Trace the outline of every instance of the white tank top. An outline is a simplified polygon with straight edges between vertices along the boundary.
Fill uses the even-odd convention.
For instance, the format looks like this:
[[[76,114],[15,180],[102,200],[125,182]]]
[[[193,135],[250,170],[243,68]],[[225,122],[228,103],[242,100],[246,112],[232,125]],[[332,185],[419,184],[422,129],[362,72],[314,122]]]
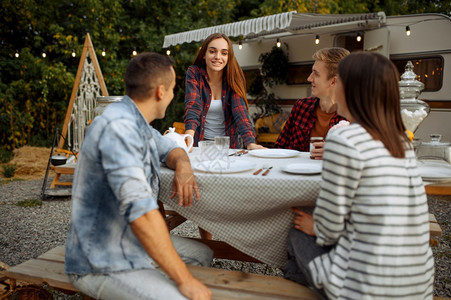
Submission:
[[[211,100],[211,104],[206,116],[204,135],[204,139],[213,140],[215,136],[224,136],[225,134],[224,115],[222,105],[222,100]]]

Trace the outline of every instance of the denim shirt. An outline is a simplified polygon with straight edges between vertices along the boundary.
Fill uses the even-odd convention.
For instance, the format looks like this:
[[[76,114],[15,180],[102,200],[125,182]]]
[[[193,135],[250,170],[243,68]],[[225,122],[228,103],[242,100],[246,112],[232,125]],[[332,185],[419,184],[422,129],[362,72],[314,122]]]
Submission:
[[[170,151],[177,147],[173,141],[163,136],[148,124],[133,101],[127,95],[119,102],[110,104],[102,115],[95,118],[86,135],[79,155],[74,175],[72,194],[72,210],[71,223],[66,243],[66,256],[65,263],[66,273],[82,275],[89,274],[103,274],[119,271],[134,269],[153,268],[152,261],[132,231],[129,224],[153,209],[159,209],[157,204],[159,185],[160,162],[164,163]]]

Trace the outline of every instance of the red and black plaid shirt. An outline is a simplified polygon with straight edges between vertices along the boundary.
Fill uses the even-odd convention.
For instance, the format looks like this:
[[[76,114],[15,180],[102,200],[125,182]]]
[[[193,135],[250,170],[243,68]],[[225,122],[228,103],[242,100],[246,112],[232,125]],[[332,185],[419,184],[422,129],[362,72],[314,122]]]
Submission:
[[[195,131],[194,140],[194,145],[197,146],[197,142],[204,139],[205,123],[206,117],[211,101],[211,90],[208,81],[208,75],[206,69],[195,65],[188,67],[186,78],[185,103],[185,114],[184,118],[185,126],[185,130],[191,129]],[[239,138],[240,134],[245,145],[251,143],[255,143],[255,132],[251,123],[244,100],[232,89],[227,84],[226,75],[224,72],[222,86],[222,101],[225,121],[224,121],[226,135],[230,137],[230,148],[237,148],[241,147]]]
[[[317,117],[315,111],[319,103],[320,98],[314,97],[309,97],[307,98],[302,98],[295,103],[293,107],[290,115],[285,125],[274,146],[276,148],[292,149],[306,152],[310,151],[309,141],[311,132],[314,127]],[[344,118],[336,114],[330,119],[329,128],[335,125],[341,120],[345,120]]]

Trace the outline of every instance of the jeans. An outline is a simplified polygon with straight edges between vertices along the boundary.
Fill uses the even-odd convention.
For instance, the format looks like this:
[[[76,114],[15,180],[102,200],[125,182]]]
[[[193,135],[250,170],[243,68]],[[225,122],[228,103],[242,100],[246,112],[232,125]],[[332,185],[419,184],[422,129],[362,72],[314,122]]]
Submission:
[[[319,289],[314,286],[313,280],[308,265],[312,260],[318,256],[329,252],[333,247],[322,247],[316,244],[316,238],[294,228],[291,228],[288,235],[287,249],[288,253],[288,259],[284,271],[284,276],[285,278],[310,287],[319,295],[321,299],[328,299],[323,289]]]
[[[85,294],[96,299],[172,299],[176,300],[181,299],[186,299],[179,291],[177,285],[163,271],[158,268],[154,269],[150,269],[129,270],[107,274],[69,275],[70,280],[75,287]],[[213,257],[213,252],[210,248],[203,244],[186,238],[171,235],[171,239],[174,246],[183,261],[188,264],[202,266],[209,266]]]

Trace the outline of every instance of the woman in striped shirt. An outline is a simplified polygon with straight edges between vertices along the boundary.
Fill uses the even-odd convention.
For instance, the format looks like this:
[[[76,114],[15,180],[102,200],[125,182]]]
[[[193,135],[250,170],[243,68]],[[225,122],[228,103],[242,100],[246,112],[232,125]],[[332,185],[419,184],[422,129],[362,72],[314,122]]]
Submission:
[[[432,299],[434,264],[429,242],[428,207],[424,187],[416,166],[416,159],[401,119],[397,69],[389,60],[378,53],[352,53],[339,63],[337,84],[335,89],[338,113],[350,121],[351,125],[337,129],[326,138],[322,175],[323,181],[313,216],[294,208],[295,215],[294,226],[290,231],[288,239],[288,259],[284,277],[312,287],[324,299]]]

